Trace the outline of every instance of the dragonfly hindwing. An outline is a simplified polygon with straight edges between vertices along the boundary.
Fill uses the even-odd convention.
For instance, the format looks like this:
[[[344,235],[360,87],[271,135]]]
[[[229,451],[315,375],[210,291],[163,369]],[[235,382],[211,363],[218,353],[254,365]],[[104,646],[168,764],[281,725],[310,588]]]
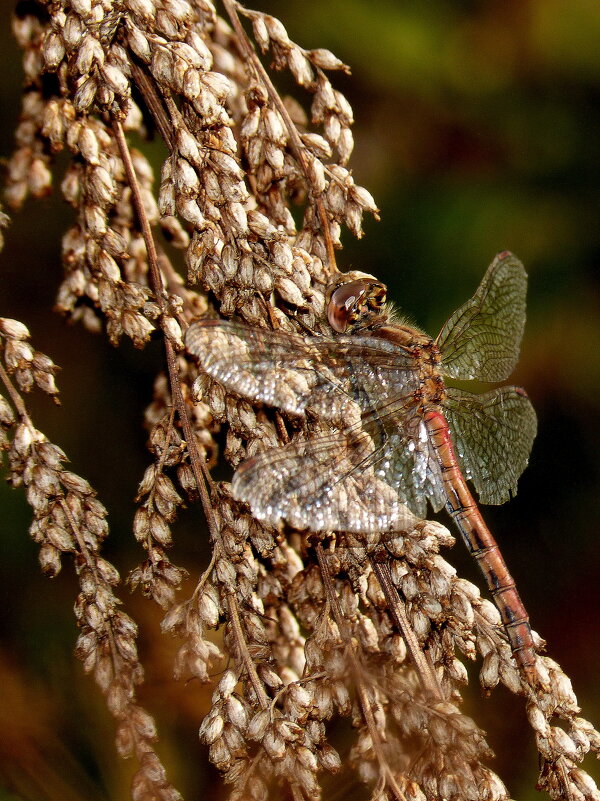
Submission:
[[[487,393],[476,395],[453,388],[449,389],[444,405],[444,411],[451,433],[457,456],[465,477],[472,480],[482,502],[489,504],[502,504],[515,494],[518,480],[527,464],[537,429],[536,414],[525,392],[517,387],[503,387]]]
[[[234,497],[249,504],[254,517],[276,526],[283,521],[298,529],[373,532],[411,528],[415,525],[416,519],[398,497],[397,492],[378,476],[373,459],[376,448],[370,436],[358,425],[348,429],[297,441],[279,448],[270,449],[243,463],[235,473],[232,486]]]

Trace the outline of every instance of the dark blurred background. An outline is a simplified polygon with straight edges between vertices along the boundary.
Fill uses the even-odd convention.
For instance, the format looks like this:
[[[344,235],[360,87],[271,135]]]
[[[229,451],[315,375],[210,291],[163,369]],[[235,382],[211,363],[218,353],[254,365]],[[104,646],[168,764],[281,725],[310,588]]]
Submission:
[[[539,416],[539,434],[517,498],[505,507],[484,510],[519,586],[536,630],[548,641],[548,652],[571,675],[585,717],[600,725],[600,689],[598,685],[600,541],[598,534],[600,435],[600,7],[595,0],[448,1],[394,0],[290,0],[256,5],[281,17],[293,39],[305,47],[327,47],[352,67],[352,76],[334,81],[352,103],[356,118],[353,166],[356,179],[373,193],[381,209],[381,223],[367,222],[365,239],[357,243],[347,234],[340,264],[374,273],[388,283],[391,297],[418,324],[434,336],[447,316],[472,294],[495,252],[509,248],[522,259],[530,276],[527,329],[515,381],[528,389]],[[3,537],[0,671],[1,799],[126,799],[132,766],[117,759],[113,747],[113,724],[100,697],[72,655],[76,633],[71,608],[77,589],[69,566],[52,582],[40,577],[34,544],[26,537],[30,516],[22,495],[0,486]],[[109,508],[112,537],[105,548],[124,576],[142,557],[130,534],[137,483],[148,460],[142,418],[162,356],[158,345],[139,353],[125,343],[116,350],[81,329],[69,326],[51,311],[60,277],[60,238],[72,215],[57,194],[15,216],[1,257],[0,315],[18,317],[30,327],[36,345],[60,364],[61,409],[36,396],[30,401],[39,427],[68,453],[74,470],[89,478]],[[143,624],[140,648],[150,676],[141,698],[157,718],[164,736],[159,749],[177,785],[188,797],[224,798],[195,734],[208,700],[208,690],[170,685],[173,645],[158,634],[159,611],[124,590],[125,608]],[[513,797],[533,799],[538,761],[521,702],[500,689],[483,701],[474,688],[465,705],[485,730],[498,757],[492,767],[504,778]],[[8,156],[19,111],[20,57],[5,24],[0,31],[0,156]],[[182,518],[173,560],[195,570],[207,551],[197,534],[199,512],[192,510]],[[482,582],[459,546],[448,556],[463,575]],[[357,798],[351,788],[331,790],[329,798]],[[592,761],[585,766],[598,780],[600,773]]]

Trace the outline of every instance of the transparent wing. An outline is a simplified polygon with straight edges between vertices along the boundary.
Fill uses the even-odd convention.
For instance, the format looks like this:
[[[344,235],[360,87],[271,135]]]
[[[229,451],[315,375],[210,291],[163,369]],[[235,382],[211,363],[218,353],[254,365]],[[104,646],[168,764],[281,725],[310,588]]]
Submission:
[[[443,372],[448,376],[459,379],[477,379],[490,382],[505,380],[514,368],[517,361],[525,322],[525,310],[527,277],[522,263],[511,253],[505,251],[495,256],[474,296],[451,316],[443,327],[436,341],[441,352]]]
[[[427,497],[437,510],[445,502],[440,470],[422,422],[416,414],[412,416],[407,426],[401,431],[395,427],[396,414],[391,412],[385,416],[368,415],[359,424],[341,431],[292,443],[281,448],[270,449],[242,464],[233,478],[233,493],[236,498],[249,504],[255,517],[275,525],[283,521],[299,529],[368,532],[405,529],[425,514]]]
[[[483,504],[502,504],[516,494],[518,479],[527,465],[537,429],[536,414],[524,390],[516,387],[502,387],[487,393],[476,395],[453,388],[448,389],[448,395],[444,403],[444,412],[452,435],[457,457],[466,478],[472,480]]]
[[[186,345],[189,352],[200,359],[203,369],[230,390],[246,398],[260,401],[289,413],[302,416],[309,409],[323,419],[336,421],[348,415],[349,423],[356,419],[356,404],[362,410],[371,410],[377,403],[385,405],[397,395],[411,394],[418,388],[419,380],[414,359],[386,341],[375,337],[342,337],[302,336],[280,331],[260,329],[229,321],[209,320],[194,323],[186,334]]]

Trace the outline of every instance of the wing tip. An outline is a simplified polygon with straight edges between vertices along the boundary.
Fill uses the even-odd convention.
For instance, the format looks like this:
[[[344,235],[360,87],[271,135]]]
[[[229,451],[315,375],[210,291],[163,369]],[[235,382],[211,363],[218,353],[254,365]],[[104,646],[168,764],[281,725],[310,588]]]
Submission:
[[[527,274],[525,268],[521,260],[510,250],[502,250],[497,253],[493,259],[491,267],[495,267],[503,263],[508,263],[512,266],[518,268],[526,278]]]
[[[201,355],[193,349],[197,346],[199,332],[205,329],[214,328],[223,323],[223,321],[217,318],[200,318],[192,323],[185,332],[184,341],[186,350],[193,355],[197,356]]]

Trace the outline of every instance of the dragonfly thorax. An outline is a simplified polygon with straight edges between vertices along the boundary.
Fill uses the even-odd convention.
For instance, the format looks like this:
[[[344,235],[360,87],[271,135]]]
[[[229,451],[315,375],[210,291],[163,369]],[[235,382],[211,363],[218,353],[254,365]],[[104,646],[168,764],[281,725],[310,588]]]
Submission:
[[[398,323],[393,323],[381,327],[373,332],[372,336],[389,342],[400,349],[403,353],[410,356],[418,366],[419,380],[419,387],[415,393],[415,401],[417,405],[425,409],[442,404],[446,397],[447,393],[442,374],[441,354],[436,342],[427,335],[415,328]]]
[[[439,350],[433,340],[427,335],[413,327],[399,323],[386,323],[379,327],[373,332],[372,336],[388,341],[416,359],[423,359],[435,366],[440,364]]]

